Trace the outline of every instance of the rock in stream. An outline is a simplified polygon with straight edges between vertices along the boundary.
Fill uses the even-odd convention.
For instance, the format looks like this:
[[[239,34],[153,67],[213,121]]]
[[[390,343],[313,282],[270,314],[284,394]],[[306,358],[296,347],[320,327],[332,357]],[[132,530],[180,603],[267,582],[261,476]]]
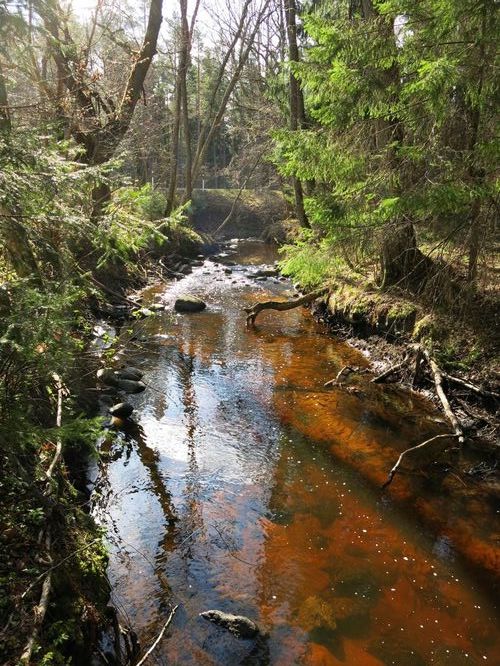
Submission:
[[[260,633],[258,625],[247,617],[229,614],[218,610],[209,610],[198,614],[203,618],[216,624],[227,630],[237,637],[244,639],[251,639],[257,637]]]
[[[206,308],[206,303],[201,299],[195,296],[189,295],[182,295],[177,298],[174,305],[174,309],[179,312],[200,312]]]

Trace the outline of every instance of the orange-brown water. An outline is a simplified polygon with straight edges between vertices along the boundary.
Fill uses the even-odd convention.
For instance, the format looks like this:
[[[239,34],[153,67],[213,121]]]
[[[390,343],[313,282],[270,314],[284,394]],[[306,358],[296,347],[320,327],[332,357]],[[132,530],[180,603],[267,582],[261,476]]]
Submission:
[[[489,497],[479,497],[467,483],[450,475],[398,475],[385,493],[378,488],[401,450],[447,428],[440,414],[415,394],[372,384],[362,375],[349,380],[358,392],[322,388],[344,365],[368,365],[362,354],[324,334],[303,310],[262,314],[256,330],[245,330],[242,306],[271,296],[290,297],[291,287],[274,279],[259,283],[248,277],[248,265],[273,261],[272,252],[262,244],[245,242],[231,259],[241,263],[228,275],[210,261],[183,280],[163,290],[167,304],[184,291],[202,296],[209,306],[203,314],[162,315],[138,324],[146,340],[138,347],[132,340],[127,347],[127,360],[143,368],[149,388],[144,394],[133,397],[138,425],[109,447],[110,459],[98,472],[93,510],[108,530],[111,556],[109,570],[114,602],[137,630],[142,646],[149,646],[168,617],[170,607],[180,604],[173,621],[154,655],[158,664],[383,665],[499,664],[498,609],[477,584],[477,570],[486,571],[492,580],[498,571],[498,550],[494,545],[496,510]],[[268,636],[256,644],[236,638],[197,615],[212,608],[247,616],[257,621]]]

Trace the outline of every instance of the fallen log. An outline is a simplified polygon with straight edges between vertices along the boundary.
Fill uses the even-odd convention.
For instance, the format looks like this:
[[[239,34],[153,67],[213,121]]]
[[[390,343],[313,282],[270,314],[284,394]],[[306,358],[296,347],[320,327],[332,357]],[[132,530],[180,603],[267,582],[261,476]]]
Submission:
[[[459,444],[463,444],[465,440],[465,437],[461,426],[451,407],[443,387],[443,374],[441,370],[434,359],[432,358],[427,350],[423,349],[422,351],[428,363],[432,373],[437,394],[441,402],[445,414],[453,428],[454,433],[458,438]]]
[[[329,287],[323,287],[291,301],[267,301],[259,302],[250,308],[244,308],[244,310],[247,314],[246,321],[246,326],[253,326],[259,313],[267,309],[279,311],[286,311],[308,304],[329,292]]]

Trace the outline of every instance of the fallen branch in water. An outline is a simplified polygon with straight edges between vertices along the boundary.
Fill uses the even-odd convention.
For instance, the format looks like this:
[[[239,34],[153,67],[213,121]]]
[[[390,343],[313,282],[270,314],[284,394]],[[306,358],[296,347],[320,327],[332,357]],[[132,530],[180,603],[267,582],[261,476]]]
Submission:
[[[253,326],[259,313],[267,309],[279,311],[287,311],[307,304],[321,297],[329,291],[329,287],[324,287],[322,288],[291,301],[270,301],[258,302],[251,308],[244,308],[244,310],[247,314],[246,322],[247,326]]]
[[[431,444],[437,440],[448,438],[458,437],[458,435],[454,433],[445,434],[437,435],[415,446],[409,448],[403,451],[400,455],[397,461],[390,471],[387,479],[382,486],[382,489],[385,489],[392,481],[401,464],[406,456],[411,453],[415,451],[423,448]]]
[[[324,387],[334,386],[339,384],[339,381],[343,375],[349,373],[349,374],[355,372],[356,370],[350,366],[344,366],[337,374],[334,378],[324,383]]]
[[[136,664],[136,666],[142,666],[147,660],[151,654],[157,646],[161,640],[166,630],[170,624],[173,618],[178,607],[177,604],[172,610],[166,622],[163,626],[158,636],[154,642],[144,655]]]

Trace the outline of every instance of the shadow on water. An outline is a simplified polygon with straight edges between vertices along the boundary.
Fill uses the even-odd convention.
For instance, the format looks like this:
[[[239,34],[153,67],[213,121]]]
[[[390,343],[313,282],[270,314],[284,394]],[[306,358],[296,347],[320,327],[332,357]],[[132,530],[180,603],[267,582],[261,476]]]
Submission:
[[[133,398],[137,422],[112,444],[95,487],[95,513],[111,535],[109,574],[116,600],[138,631],[143,647],[153,642],[173,603],[180,607],[155,655],[157,663],[202,665],[269,664],[395,666],[496,663],[499,647],[497,632],[498,610],[477,586],[471,571],[464,563],[469,555],[494,570],[497,553],[491,542],[495,516],[487,503],[479,507],[472,493],[454,486],[448,475],[401,475],[386,494],[377,489],[400,450],[444,429],[441,416],[418,396],[393,388],[370,385],[363,376],[349,378],[357,394],[322,387],[344,365],[368,365],[357,351],[322,334],[307,315],[297,310],[279,316],[263,314],[256,331],[246,331],[241,306],[269,296],[290,297],[290,286],[273,279],[256,283],[251,274],[262,263],[275,260],[267,246],[246,242],[226,257],[233,273],[209,261],[178,283],[146,292],[146,298],[161,294],[167,306],[183,291],[200,295],[209,303],[206,312],[194,315],[161,315],[141,325],[148,342],[141,350],[127,349],[128,360],[142,367],[149,390]],[[197,616],[208,608],[243,615],[256,620],[264,632],[258,641],[241,640]]]

